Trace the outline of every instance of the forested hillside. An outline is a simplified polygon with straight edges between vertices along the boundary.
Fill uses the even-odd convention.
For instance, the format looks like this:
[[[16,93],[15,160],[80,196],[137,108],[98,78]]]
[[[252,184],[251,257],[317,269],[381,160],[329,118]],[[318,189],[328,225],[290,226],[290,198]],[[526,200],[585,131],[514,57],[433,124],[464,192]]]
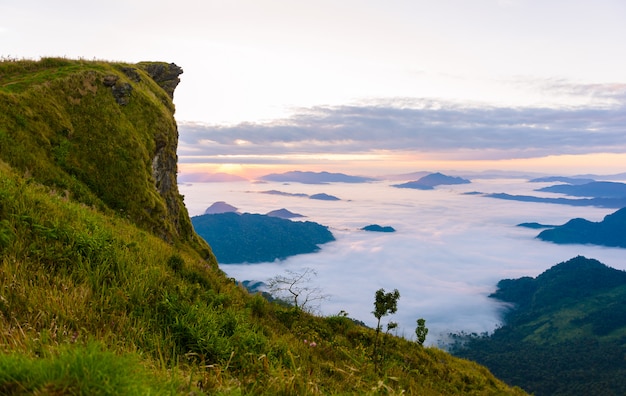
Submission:
[[[259,295],[251,295],[220,271],[209,246],[195,234],[176,184],[177,129],[172,99],[181,69],[174,64],[151,62],[132,64],[46,58],[39,61],[5,60],[0,63],[0,394],[124,394],[266,394],[270,395],[343,394],[494,395],[524,393],[499,381],[483,366],[413,342],[384,334],[379,345],[376,331],[358,325],[344,315],[317,317],[294,307],[274,305]]]
[[[513,304],[505,317],[505,324],[489,336],[475,336],[457,335],[458,343],[454,351],[456,355],[475,360],[487,366],[500,377],[537,395],[622,395],[626,393],[626,281],[626,272],[611,268],[595,260],[582,257],[578,257],[556,265],[535,278],[526,277],[499,281],[498,289],[491,297]]]
[[[317,252],[320,249],[318,245],[333,241],[334,237],[327,227],[314,222],[306,221],[294,221],[266,215],[245,213],[241,214],[231,213],[208,214],[192,217],[192,223],[197,233],[210,243],[220,264],[272,262],[277,259],[282,260],[293,255]]]

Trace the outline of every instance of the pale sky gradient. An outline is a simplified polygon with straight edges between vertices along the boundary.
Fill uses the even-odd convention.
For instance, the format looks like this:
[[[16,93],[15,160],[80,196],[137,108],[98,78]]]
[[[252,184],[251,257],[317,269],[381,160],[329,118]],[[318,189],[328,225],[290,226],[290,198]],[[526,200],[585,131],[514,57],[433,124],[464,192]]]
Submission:
[[[167,1],[113,0],[102,3],[77,0],[0,0],[0,56],[18,58],[49,56],[127,61],[157,60],[178,63],[185,71],[175,95],[181,138],[180,162],[182,171],[196,169],[201,161],[209,171],[228,170],[249,174],[273,168],[330,168],[352,172],[382,170],[417,171],[420,166],[503,168],[519,166],[549,172],[560,169],[571,172],[626,172],[626,50],[626,3],[622,0],[483,0],[297,1],[289,0]]]

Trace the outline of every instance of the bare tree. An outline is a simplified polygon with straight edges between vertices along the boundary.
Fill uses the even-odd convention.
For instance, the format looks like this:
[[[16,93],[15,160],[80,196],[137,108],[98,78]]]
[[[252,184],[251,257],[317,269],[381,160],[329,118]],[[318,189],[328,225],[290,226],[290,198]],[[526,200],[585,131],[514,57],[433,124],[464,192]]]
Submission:
[[[312,301],[327,300],[328,295],[323,294],[320,288],[311,286],[312,279],[317,276],[317,272],[310,268],[305,268],[300,271],[285,270],[285,275],[278,275],[268,280],[269,291],[273,296],[293,302],[294,307],[298,310],[310,310]]]

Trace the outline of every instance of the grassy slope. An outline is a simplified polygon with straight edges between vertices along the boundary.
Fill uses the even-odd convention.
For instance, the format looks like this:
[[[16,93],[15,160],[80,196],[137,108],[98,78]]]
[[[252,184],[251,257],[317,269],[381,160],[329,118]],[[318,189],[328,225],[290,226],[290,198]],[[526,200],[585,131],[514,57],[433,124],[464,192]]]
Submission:
[[[387,337],[385,365],[381,373],[375,371],[371,359],[374,331],[357,326],[345,317],[317,317],[269,303],[259,296],[251,296],[219,272],[209,247],[194,234],[177,190],[159,194],[152,164],[157,152],[175,154],[177,137],[170,97],[146,74],[144,66],[52,59],[38,61],[7,61],[0,63],[0,393],[79,394],[187,394],[190,390],[229,394],[354,394],[401,393],[428,395],[451,394],[523,394],[495,379],[483,366],[399,338]],[[133,87],[128,103],[120,106],[103,80],[112,75]],[[136,81],[123,70],[130,67],[141,79]],[[303,343],[304,339],[317,341],[316,348]]]

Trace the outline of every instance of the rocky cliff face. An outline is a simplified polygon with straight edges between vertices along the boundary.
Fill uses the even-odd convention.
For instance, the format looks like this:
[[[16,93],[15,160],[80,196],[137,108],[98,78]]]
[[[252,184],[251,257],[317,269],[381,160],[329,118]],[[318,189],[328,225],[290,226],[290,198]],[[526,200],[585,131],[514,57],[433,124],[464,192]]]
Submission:
[[[173,100],[174,91],[180,81],[179,77],[183,72],[182,68],[173,63],[168,64],[164,63],[144,62],[140,64],[146,71]]]
[[[186,226],[179,221],[181,216],[180,196],[177,187],[177,154],[178,132],[176,122],[173,129],[168,134],[155,135],[155,150],[152,157],[152,174],[156,189],[165,200],[168,213],[174,222],[177,232],[188,234],[193,232],[186,224],[187,228],[181,229]],[[183,69],[173,63],[144,63],[139,64],[150,76],[168,95],[170,100],[163,102],[173,113],[174,109],[172,102],[174,95],[174,91],[180,81],[179,76],[183,73]],[[188,217],[185,209],[182,215]]]

